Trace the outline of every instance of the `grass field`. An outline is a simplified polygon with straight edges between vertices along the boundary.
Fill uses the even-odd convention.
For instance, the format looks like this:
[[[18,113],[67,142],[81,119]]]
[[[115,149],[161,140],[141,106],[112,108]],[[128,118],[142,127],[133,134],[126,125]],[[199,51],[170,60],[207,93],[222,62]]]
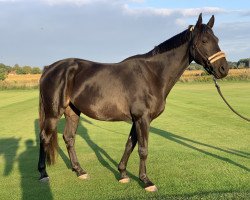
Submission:
[[[165,112],[151,124],[149,143],[149,155],[147,165],[148,175],[157,186],[159,191],[155,193],[148,193],[144,191],[138,179],[139,160],[137,150],[133,152],[128,164],[128,169],[131,179],[129,184],[122,185],[116,180],[119,176],[117,166],[121,158],[131,125],[124,122],[101,122],[82,116],[81,122],[78,128],[76,140],[76,151],[80,162],[90,175],[90,179],[85,181],[78,180],[73,172],[71,171],[66,149],[62,137],[64,118],[59,123],[58,132],[60,148],[56,165],[47,168],[51,179],[49,184],[40,183],[38,179],[39,175],[37,171],[38,149],[38,90],[4,90],[0,92],[0,199],[44,199],[48,200],[55,199],[196,199],[250,199],[250,124],[237,117],[227,108],[218,95],[212,83],[178,83],[169,95]],[[250,82],[224,82],[221,86],[222,91],[236,109],[245,115],[250,116]]]

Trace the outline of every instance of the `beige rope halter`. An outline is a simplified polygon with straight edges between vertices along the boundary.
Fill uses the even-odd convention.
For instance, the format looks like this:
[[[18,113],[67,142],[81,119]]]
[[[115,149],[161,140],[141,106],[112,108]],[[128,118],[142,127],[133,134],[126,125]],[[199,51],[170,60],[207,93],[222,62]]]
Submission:
[[[222,58],[225,58],[226,56],[226,54],[224,52],[220,51],[216,53],[209,57],[208,60],[211,64],[218,60]]]

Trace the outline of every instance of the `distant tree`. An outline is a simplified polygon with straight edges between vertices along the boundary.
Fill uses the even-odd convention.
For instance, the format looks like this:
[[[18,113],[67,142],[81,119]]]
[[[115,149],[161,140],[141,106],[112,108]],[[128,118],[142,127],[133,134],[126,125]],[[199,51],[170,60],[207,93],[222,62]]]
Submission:
[[[191,63],[187,69],[190,70],[200,70],[204,68],[200,65],[196,63]]]
[[[250,58],[246,58],[244,59],[240,59],[237,63],[237,67],[239,68],[243,68],[248,67],[249,69],[250,65]]]
[[[41,74],[41,69],[38,67],[33,67],[31,73],[34,74]]]
[[[17,64],[15,64],[12,68],[14,70],[16,70],[21,67]]]
[[[237,62],[234,62],[228,61],[228,65],[230,69],[234,69],[237,68]]]
[[[0,63],[0,68],[5,68],[6,66],[2,63]]]
[[[22,68],[23,74],[31,74],[32,70],[33,69],[29,66],[25,66],[23,67]]]
[[[14,69],[12,70],[16,72],[16,74],[23,74],[23,71],[21,67],[17,64],[16,63],[12,69]]]
[[[0,66],[0,80],[2,81],[6,79],[8,74],[8,67],[1,63]]]

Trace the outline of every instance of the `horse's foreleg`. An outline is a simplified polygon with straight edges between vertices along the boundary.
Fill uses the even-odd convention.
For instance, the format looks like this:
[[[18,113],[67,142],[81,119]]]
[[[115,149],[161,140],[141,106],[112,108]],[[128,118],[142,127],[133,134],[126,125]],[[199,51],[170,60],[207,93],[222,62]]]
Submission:
[[[119,182],[124,183],[125,183],[129,182],[129,178],[126,171],[127,163],[130,156],[137,142],[137,138],[136,133],[135,123],[133,123],[128,140],[127,141],[124,153],[120,162],[118,166],[118,171],[119,169],[121,176],[121,180],[120,178]]]
[[[146,173],[146,162],[148,154],[148,142],[149,126],[150,122],[148,118],[149,117],[143,116],[141,118],[136,121],[136,130],[138,142],[138,151],[140,159],[139,173],[139,177],[141,181],[145,184],[145,190],[148,191],[152,192],[157,191],[157,189],[155,185],[151,182]]]
[[[80,112],[74,108],[73,110],[70,106],[68,106],[65,111],[66,125],[64,131],[63,138],[65,142],[70,159],[72,167],[72,170],[76,172],[77,176],[81,179],[86,179],[87,177],[87,172],[82,169],[78,161],[75,150],[74,146],[75,142],[75,136],[79,120],[80,114]]]

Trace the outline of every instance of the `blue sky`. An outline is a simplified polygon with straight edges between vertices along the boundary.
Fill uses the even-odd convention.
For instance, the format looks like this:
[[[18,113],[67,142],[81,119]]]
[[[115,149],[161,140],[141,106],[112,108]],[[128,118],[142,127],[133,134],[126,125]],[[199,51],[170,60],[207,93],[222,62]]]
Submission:
[[[222,50],[226,52],[228,60],[237,61],[241,58],[250,57],[250,1],[246,0],[202,0],[204,1],[196,0],[0,0],[0,31],[1,35],[0,44],[0,62],[9,65],[17,64],[22,65],[41,66],[48,65],[60,59],[71,57],[75,57],[102,62],[118,62],[129,56],[140,53],[144,53],[150,50],[156,45],[187,28],[191,24],[195,24],[199,13],[202,11],[205,24],[214,13],[216,19],[214,30],[215,34],[220,38],[220,45]]]

